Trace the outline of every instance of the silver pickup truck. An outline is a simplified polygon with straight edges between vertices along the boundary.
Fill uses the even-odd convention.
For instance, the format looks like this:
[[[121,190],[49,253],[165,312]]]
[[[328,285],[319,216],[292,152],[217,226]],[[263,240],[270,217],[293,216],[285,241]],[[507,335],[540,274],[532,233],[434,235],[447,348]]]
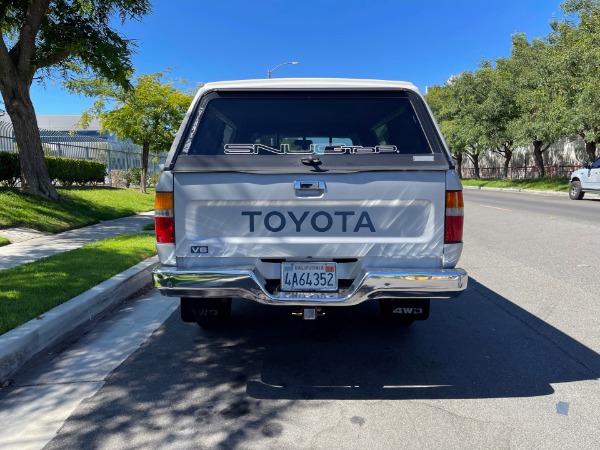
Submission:
[[[570,178],[569,195],[572,200],[581,200],[584,196],[584,192],[600,192],[600,158],[591,163],[584,162],[582,168],[573,172]]]
[[[346,306],[378,300],[384,321],[405,325],[429,317],[430,299],[454,298],[467,288],[467,272],[455,267],[462,252],[463,214],[462,187],[451,156],[429,108],[414,84],[390,81],[342,79],[269,79],[208,83],[199,90],[174,141],[157,186],[155,217],[158,255],[161,263],[154,271],[154,284],[164,295],[181,297],[181,318],[208,327],[227,323],[233,297],[266,304],[288,306],[306,319],[315,319],[325,307]]]

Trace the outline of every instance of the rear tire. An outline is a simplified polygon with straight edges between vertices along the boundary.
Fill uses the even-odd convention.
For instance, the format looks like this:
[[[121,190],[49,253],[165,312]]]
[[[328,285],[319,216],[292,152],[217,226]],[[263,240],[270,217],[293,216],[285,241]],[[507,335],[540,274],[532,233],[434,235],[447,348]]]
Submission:
[[[575,180],[570,183],[569,193],[569,197],[573,200],[581,200],[584,196],[584,192],[582,191],[581,184],[579,180]]]
[[[217,328],[227,326],[230,321],[232,298],[205,298],[181,297],[181,317],[184,322],[190,322],[195,323],[204,328]]]
[[[380,299],[379,301],[382,320],[387,324],[398,326],[409,326],[416,320],[425,320],[429,318],[430,303],[430,299]]]

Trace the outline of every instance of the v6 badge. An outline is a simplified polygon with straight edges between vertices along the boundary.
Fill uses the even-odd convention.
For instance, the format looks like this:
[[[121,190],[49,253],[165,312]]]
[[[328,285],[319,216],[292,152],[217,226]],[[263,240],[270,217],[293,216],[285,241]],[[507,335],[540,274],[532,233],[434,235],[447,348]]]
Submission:
[[[207,254],[208,252],[208,246],[191,246],[191,253],[194,254]]]

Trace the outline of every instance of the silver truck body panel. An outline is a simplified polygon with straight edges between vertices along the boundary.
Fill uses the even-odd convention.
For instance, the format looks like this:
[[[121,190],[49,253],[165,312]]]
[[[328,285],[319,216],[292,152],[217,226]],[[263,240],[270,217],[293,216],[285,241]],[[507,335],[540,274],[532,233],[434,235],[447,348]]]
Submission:
[[[225,177],[214,174],[175,174],[175,233],[177,242],[176,255],[185,267],[202,266],[207,258],[255,257],[268,258],[347,258],[386,257],[404,260],[407,268],[421,260],[428,260],[428,264],[440,267],[443,254],[444,202],[445,172],[363,172],[352,174],[323,174],[315,178],[324,183],[326,189],[317,197],[301,197],[294,188],[294,184],[303,178],[293,175],[262,175],[231,173]],[[202,253],[191,253],[197,245],[207,247]]]

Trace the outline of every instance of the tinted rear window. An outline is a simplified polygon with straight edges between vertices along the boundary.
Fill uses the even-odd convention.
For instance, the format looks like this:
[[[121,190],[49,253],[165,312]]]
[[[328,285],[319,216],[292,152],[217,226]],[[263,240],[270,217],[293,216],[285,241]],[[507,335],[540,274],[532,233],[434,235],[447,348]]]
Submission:
[[[316,92],[286,93],[220,93],[205,101],[199,112],[199,120],[189,133],[182,153],[192,155],[264,155],[306,154],[339,155],[368,154],[408,155],[431,154],[432,150],[424,133],[410,98],[404,92],[392,93],[320,93]]]

